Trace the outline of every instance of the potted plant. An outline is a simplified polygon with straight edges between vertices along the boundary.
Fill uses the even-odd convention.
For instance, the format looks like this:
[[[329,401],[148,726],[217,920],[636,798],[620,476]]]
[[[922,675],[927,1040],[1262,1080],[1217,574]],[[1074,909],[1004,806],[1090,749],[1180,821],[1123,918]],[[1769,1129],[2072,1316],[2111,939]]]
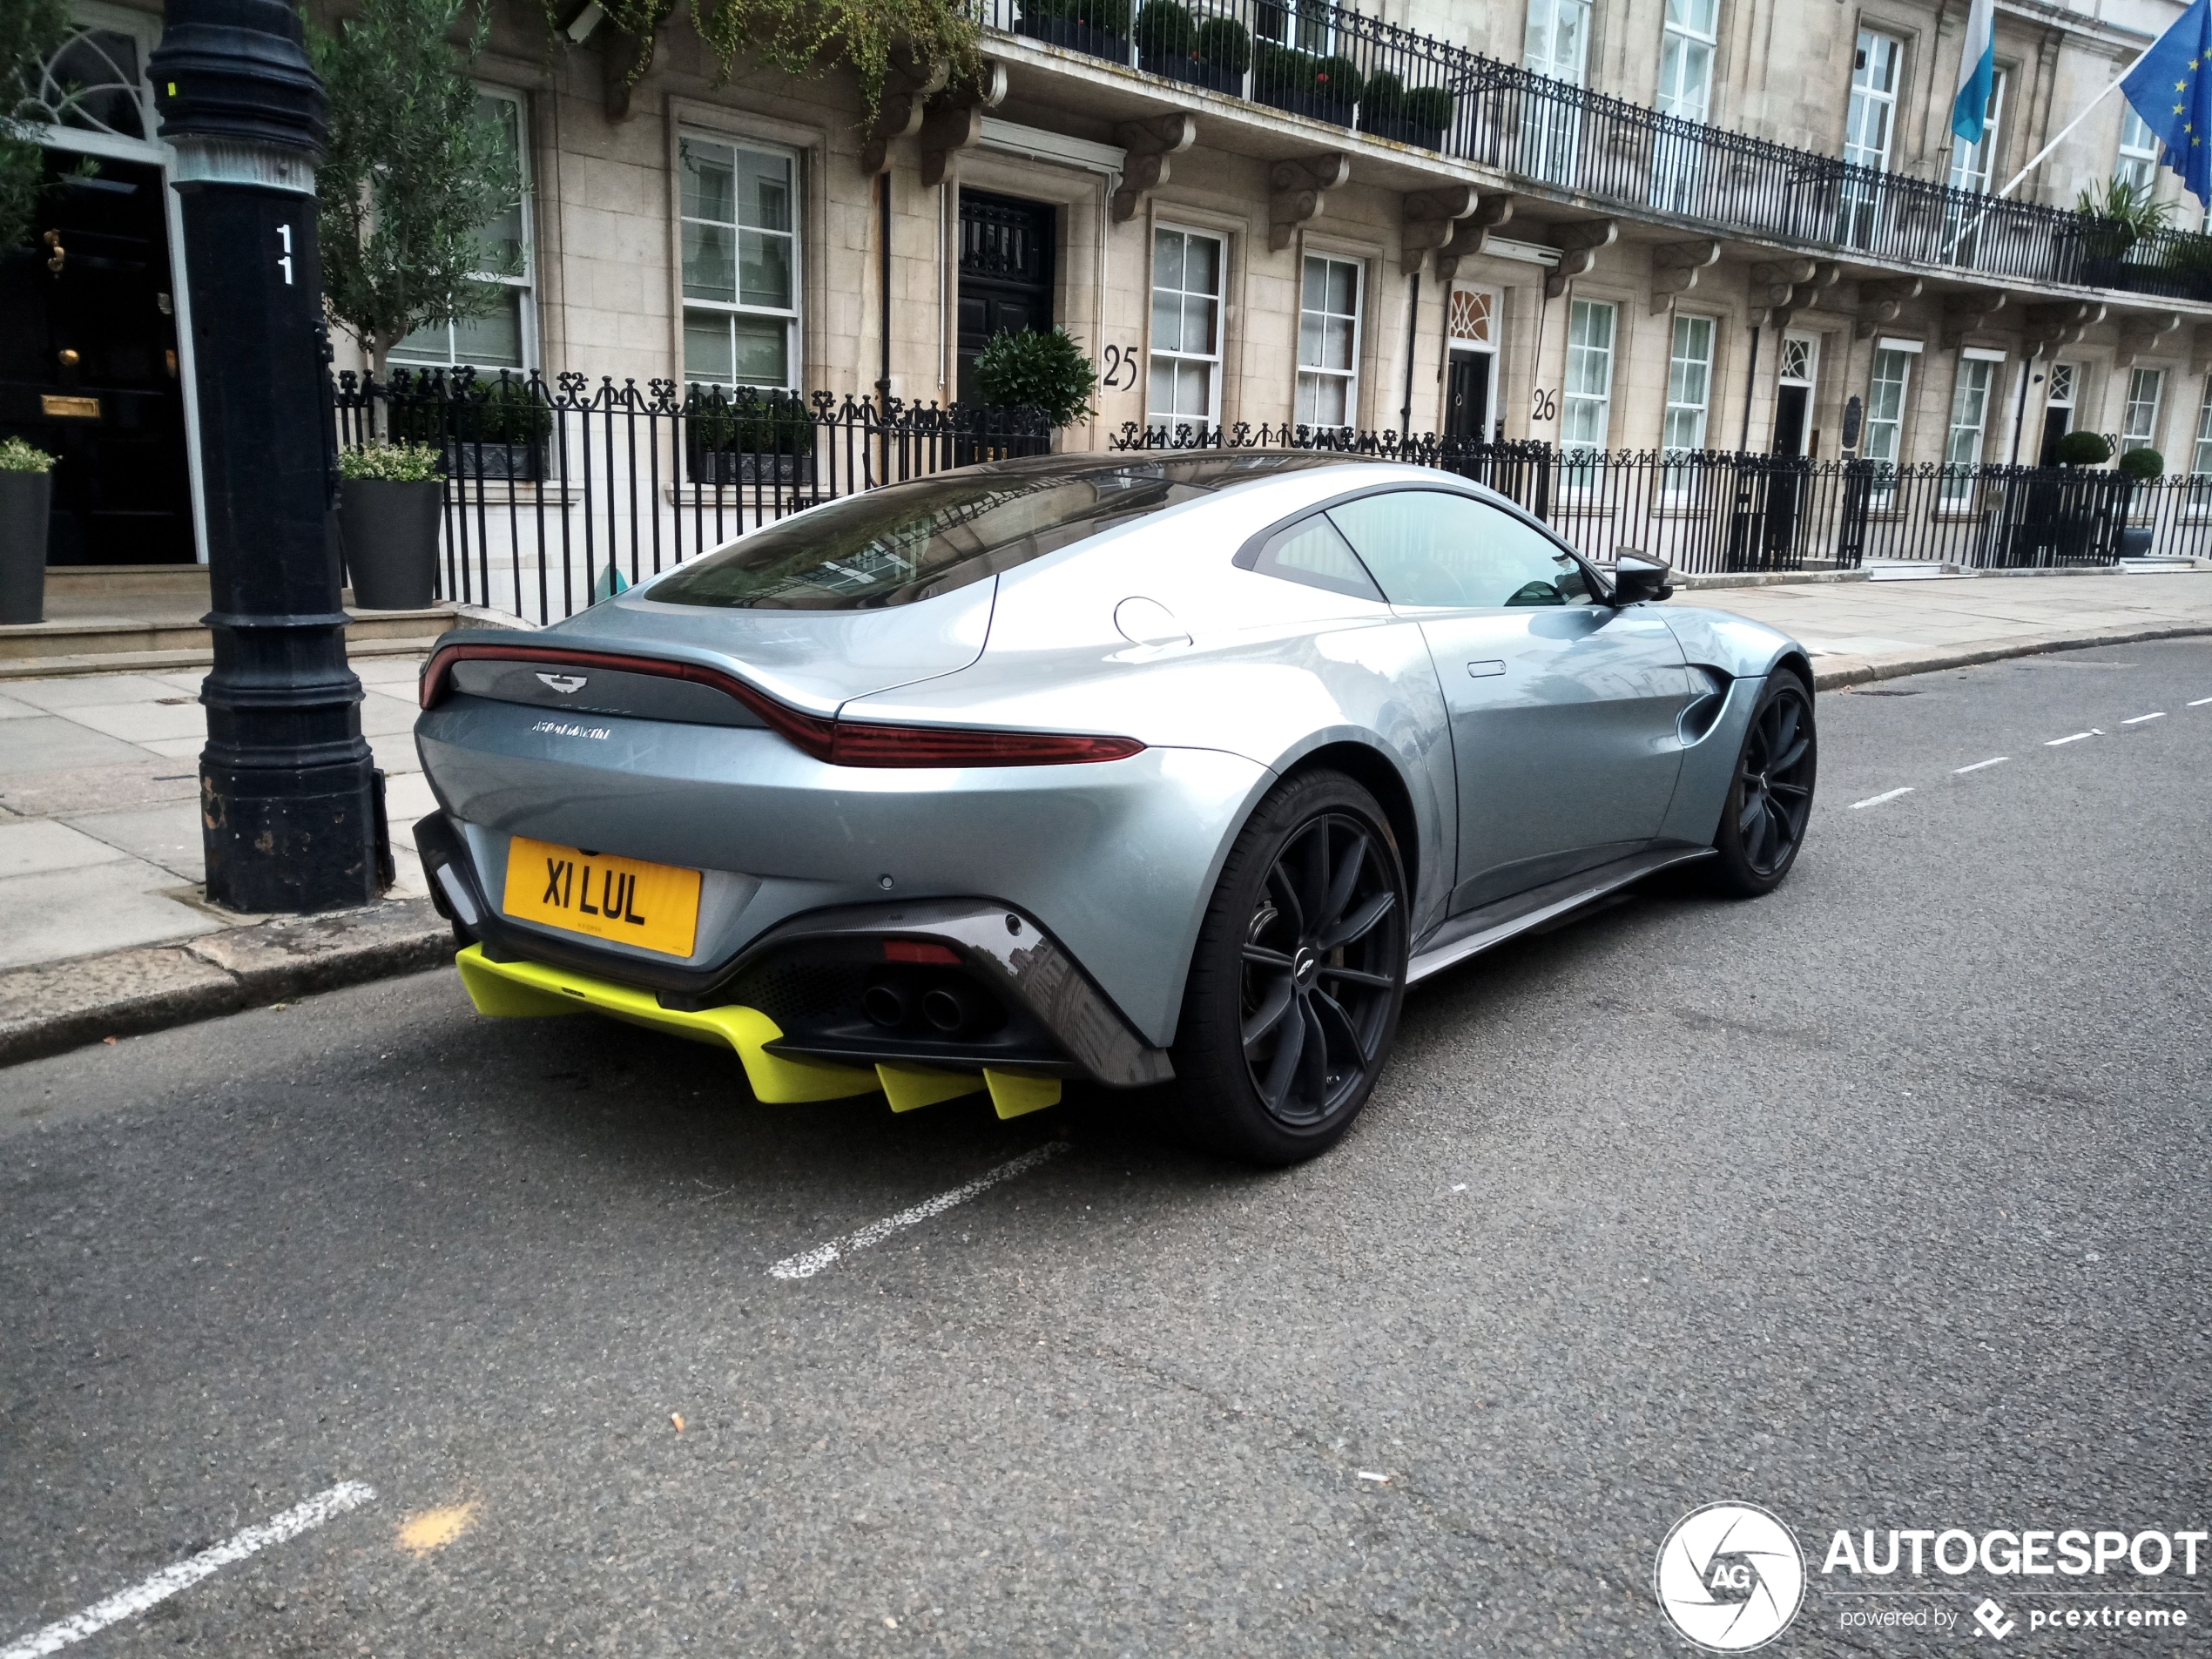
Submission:
[[[1385,70],[1366,81],[1359,111],[1359,130],[1378,137],[1440,152],[1453,115],[1453,96],[1448,89],[1433,85],[1406,89],[1397,75]]]
[[[1130,0],[1023,0],[1015,25],[1016,32],[1085,54],[1126,64],[1130,56]]]
[[[986,405],[1002,409],[1035,409],[1055,430],[1096,416],[1089,401],[1099,384],[1095,363],[1062,327],[1049,331],[1006,332],[991,338],[976,358],[974,368],[977,387]]]
[[[1242,91],[1244,76],[1252,63],[1253,45],[1251,33],[1237,18],[1217,16],[1197,26],[1195,48],[1200,72],[1197,84],[1234,95]]]
[[[2127,450],[2119,456],[2116,469],[2122,481],[2116,521],[2119,527],[2117,554],[2121,558],[2142,558],[2150,555],[2154,532],[2152,526],[2132,523],[2134,500],[2137,487],[2159,478],[2164,472],[2163,456],[2157,450],[2145,446]]]
[[[2107,539],[2097,533],[2100,518],[2108,510],[2108,500],[2118,478],[2111,474],[2084,475],[2082,469],[2101,466],[2112,458],[2112,446],[2096,432],[2078,429],[2064,435],[2054,448],[2061,475],[2047,504],[2047,523],[2045,528],[2056,563],[2080,563]],[[2040,511],[2031,516],[2040,521],[2045,516]]]
[[[451,402],[451,428],[445,444],[449,475],[536,482],[545,476],[545,444],[554,428],[553,412],[539,382],[509,379],[503,373],[496,381],[461,388]]]
[[[2078,194],[2076,209],[2083,267],[2078,280],[2097,287],[2127,287],[2121,267],[2129,263],[2138,243],[2165,230],[2172,205],[2155,199],[2150,184],[2134,185],[2115,175],[2101,193],[2084,189]]]
[[[1197,23],[1189,7],[1177,0],[1148,0],[1136,17],[1134,33],[1139,67],[1146,72],[1184,81],[1190,81],[1198,64],[1196,51]]]
[[[372,443],[341,451],[341,498],[339,517],[343,553],[356,607],[373,610],[412,610],[426,609],[435,603],[439,528],[442,508],[441,450],[427,443]]]
[[[57,458],[17,437],[0,442],[0,624],[35,624],[43,621],[43,602],[51,494],[51,470]]]
[[[745,386],[731,395],[718,388],[705,390],[694,387],[685,409],[686,469],[693,482],[714,486],[771,484],[804,489],[813,486],[818,429],[813,410],[799,395],[778,389],[765,394]]]
[[[1264,40],[1254,44],[1252,97],[1257,100],[1291,112],[1345,126],[1352,125],[1363,82],[1361,71],[1352,60],[1341,57],[1320,57]]]

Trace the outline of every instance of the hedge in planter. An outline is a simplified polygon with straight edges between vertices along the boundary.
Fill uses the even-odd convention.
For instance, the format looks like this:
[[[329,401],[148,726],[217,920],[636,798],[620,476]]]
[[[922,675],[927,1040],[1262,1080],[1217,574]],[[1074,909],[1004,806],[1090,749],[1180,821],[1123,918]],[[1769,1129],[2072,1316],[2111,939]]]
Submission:
[[[1016,32],[1090,55],[1125,63],[1130,56],[1130,0],[1022,0],[1022,10],[1015,25]]]
[[[537,481],[545,475],[545,446],[554,429],[554,412],[542,393],[529,381],[508,379],[455,384],[449,392],[426,378],[415,382],[417,396],[395,399],[389,432],[395,441],[430,445],[446,453],[448,471],[454,475]]]
[[[1363,81],[1359,70],[1350,59],[1339,57],[1321,57],[1264,40],[1254,44],[1252,96],[1258,101],[1292,112],[1343,125],[1351,126]]]
[[[1231,78],[1235,84],[1241,84],[1242,78],[1252,64],[1253,44],[1250,31],[1235,18],[1217,16],[1198,25],[1195,40],[1196,53],[1201,63]]]
[[[0,442],[0,624],[35,624],[43,621],[43,599],[51,496],[51,471],[57,459],[18,437]]]
[[[1440,151],[1453,114],[1453,96],[1448,89],[1433,85],[1406,89],[1398,75],[1387,71],[1378,72],[1365,85],[1359,108],[1360,130],[1399,142]]]
[[[794,395],[774,393],[765,397],[743,389],[732,399],[718,391],[695,395],[686,407],[687,467],[695,482],[711,485],[779,483],[803,485],[811,482],[819,429],[810,405]]]
[[[423,610],[435,603],[439,523],[442,502],[442,450],[428,444],[371,444],[341,451],[340,527],[345,561],[356,606],[376,610]]]

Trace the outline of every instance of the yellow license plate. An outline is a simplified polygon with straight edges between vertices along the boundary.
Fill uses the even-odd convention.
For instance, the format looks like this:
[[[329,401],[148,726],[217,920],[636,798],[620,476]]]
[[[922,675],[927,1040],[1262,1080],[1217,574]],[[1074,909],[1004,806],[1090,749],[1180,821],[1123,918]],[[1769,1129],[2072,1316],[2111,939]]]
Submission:
[[[620,941],[675,956],[688,957],[694,950],[701,881],[700,872],[591,852],[516,835],[510,843],[502,908],[506,915],[602,939]]]

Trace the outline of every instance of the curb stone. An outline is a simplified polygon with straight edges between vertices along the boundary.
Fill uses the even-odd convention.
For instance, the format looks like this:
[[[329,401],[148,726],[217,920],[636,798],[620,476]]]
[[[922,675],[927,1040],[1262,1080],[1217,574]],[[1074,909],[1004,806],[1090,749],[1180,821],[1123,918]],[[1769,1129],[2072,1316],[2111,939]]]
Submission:
[[[451,928],[425,897],[317,916],[281,918],[227,929],[172,947],[143,948],[0,973],[0,1065],[12,1064],[99,1042],[212,1018],[278,1001],[444,966],[455,949]],[[2137,628],[2126,626],[2060,636],[2040,636],[1990,646],[1864,658],[1823,658],[1815,664],[1816,691],[1835,691],[1862,684],[2060,651],[2212,635],[2212,623]]]
[[[138,948],[95,957],[33,966],[0,974],[0,1066],[118,1037],[208,1019],[282,1000],[440,966],[449,961],[455,948],[451,928],[424,898],[313,916],[280,918],[223,930],[172,947]]]

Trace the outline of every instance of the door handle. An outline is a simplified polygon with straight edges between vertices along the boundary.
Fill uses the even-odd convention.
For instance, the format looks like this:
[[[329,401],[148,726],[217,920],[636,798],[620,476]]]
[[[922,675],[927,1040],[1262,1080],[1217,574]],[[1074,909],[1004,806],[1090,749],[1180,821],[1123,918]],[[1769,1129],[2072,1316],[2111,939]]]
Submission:
[[[1506,664],[1501,660],[1479,660],[1468,662],[1467,669],[1472,678],[1486,678],[1503,675],[1506,671]]]
[[[51,230],[44,233],[43,239],[45,246],[52,250],[51,256],[45,263],[50,273],[59,274],[64,270],[67,255],[58,231]]]

